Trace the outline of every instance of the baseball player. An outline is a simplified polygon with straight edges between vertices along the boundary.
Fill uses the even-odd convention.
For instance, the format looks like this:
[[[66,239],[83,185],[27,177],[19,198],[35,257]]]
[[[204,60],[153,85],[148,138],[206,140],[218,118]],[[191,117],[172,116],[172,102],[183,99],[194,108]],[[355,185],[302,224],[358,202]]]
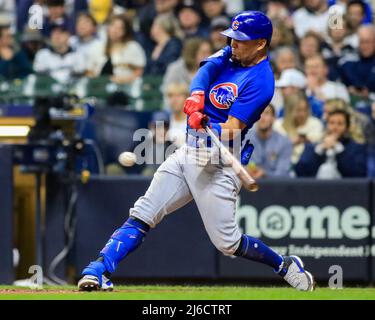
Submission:
[[[230,44],[203,62],[191,84],[191,96],[185,101],[184,110],[188,117],[187,143],[167,158],[157,171],[145,195],[139,198],[130,210],[130,216],[121,228],[116,230],[100,253],[98,259],[90,263],[82,272],[83,277],[78,283],[79,290],[87,291],[96,290],[113,290],[113,285],[109,278],[121,260],[140,245],[151,228],[153,228],[166,216],[194,199],[209,236],[215,247],[225,255],[236,256],[266,264],[282,277],[293,287],[299,290],[310,291],[314,290],[314,281],[312,275],[306,271],[300,258],[296,256],[281,256],[259,240],[241,233],[235,219],[236,200],[242,183],[232,169],[212,161],[190,161],[203,153],[190,151],[200,149],[209,152],[213,147],[203,128],[206,124],[222,139],[229,139],[229,145],[236,138],[243,140],[248,130],[258,119],[273,97],[274,91],[274,77],[267,54],[272,35],[272,23],[263,13],[255,11],[246,11],[236,15],[232,20],[231,27],[221,33],[230,38]],[[249,154],[252,144],[243,143],[242,154]]]

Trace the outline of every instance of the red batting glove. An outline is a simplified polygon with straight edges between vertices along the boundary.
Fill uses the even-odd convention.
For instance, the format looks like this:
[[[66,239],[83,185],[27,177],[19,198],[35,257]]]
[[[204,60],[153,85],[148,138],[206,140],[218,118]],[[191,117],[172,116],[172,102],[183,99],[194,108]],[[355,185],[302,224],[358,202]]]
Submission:
[[[208,121],[208,116],[198,111],[196,111],[190,115],[188,121],[188,125],[192,128],[197,130],[203,128],[202,124],[202,120]]]
[[[204,108],[204,91],[194,91],[189,98],[187,98],[184,104],[184,113],[190,116],[193,113],[197,111],[201,112]]]

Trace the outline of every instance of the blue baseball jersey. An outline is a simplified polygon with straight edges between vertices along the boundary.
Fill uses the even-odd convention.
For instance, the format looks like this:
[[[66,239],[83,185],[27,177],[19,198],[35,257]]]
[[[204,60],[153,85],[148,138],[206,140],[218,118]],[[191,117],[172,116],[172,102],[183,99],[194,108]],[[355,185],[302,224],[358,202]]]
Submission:
[[[230,60],[223,65],[212,63],[209,68],[217,68],[217,75],[205,90],[205,103],[203,112],[209,116],[212,122],[217,123],[225,123],[230,115],[238,119],[247,125],[241,134],[243,139],[247,132],[260,117],[262,112],[269,104],[274,94],[275,82],[273,72],[268,58],[254,66],[248,67],[244,67]],[[214,62],[218,55],[214,54],[202,63],[204,64],[211,61]],[[204,88],[198,86],[194,88],[192,83],[192,90]]]

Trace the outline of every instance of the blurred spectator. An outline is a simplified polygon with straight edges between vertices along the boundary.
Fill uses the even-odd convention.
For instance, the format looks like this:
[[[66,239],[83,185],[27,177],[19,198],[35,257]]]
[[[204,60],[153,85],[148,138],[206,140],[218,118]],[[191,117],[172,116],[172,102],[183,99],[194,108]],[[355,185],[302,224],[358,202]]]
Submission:
[[[95,55],[92,55],[92,59],[89,64],[89,76],[106,75],[110,75],[112,82],[120,84],[131,84],[142,77],[146,61],[145,53],[142,48],[133,38],[133,30],[129,20],[123,15],[115,15],[110,19],[107,31],[108,35],[106,44],[104,46],[100,41],[94,50]]]
[[[350,102],[349,94],[346,88],[343,84],[337,82],[329,81],[327,77],[328,73],[328,68],[324,59],[321,55],[316,55],[316,56],[309,58],[305,61],[305,70],[307,81],[307,88],[306,92],[308,96],[313,96],[319,100],[323,102],[327,100],[336,98],[341,99],[348,103]]]
[[[320,34],[324,37],[326,33],[329,19],[329,16],[327,0],[304,0],[303,2],[304,6],[295,11],[292,16],[293,20],[294,30],[298,38],[302,38],[308,31],[314,31]]]
[[[81,54],[72,50],[69,45],[70,34],[68,30],[56,25],[51,31],[50,47],[42,49],[37,52],[34,63],[34,71],[41,74],[45,74],[50,76],[61,83],[67,83],[75,76],[80,76],[84,73],[86,66],[84,58]]]
[[[204,28],[201,23],[202,19],[202,15],[199,8],[194,3],[184,1],[187,3],[184,3],[177,8],[177,15],[183,34],[184,38],[199,36],[200,37],[208,37],[208,28]]]
[[[30,63],[33,64],[36,54],[39,50],[43,48],[45,44],[44,42],[44,38],[38,29],[32,29],[26,28],[22,34],[20,39],[21,43],[21,49],[26,55]]]
[[[176,60],[180,57],[182,47],[181,36],[181,31],[179,27],[177,19],[171,15],[159,15],[154,21],[152,25],[151,32],[152,39],[156,42],[156,44],[148,61],[146,68],[146,74],[163,75],[165,72],[169,64]]]
[[[287,96],[295,94],[301,94],[305,92],[307,81],[305,75],[300,71],[296,69],[287,69],[282,72],[280,79],[276,81],[276,88],[274,96],[272,102],[275,103],[278,118],[284,116],[284,103]],[[314,96],[308,96],[308,101],[310,106],[311,112],[314,117],[321,118],[322,115],[323,103],[315,98]]]
[[[201,0],[200,2],[205,17],[204,22],[205,26],[209,27],[210,21],[211,21],[215,18],[221,16],[226,16],[225,7],[225,2],[222,0]]]
[[[271,1],[267,1],[267,5],[266,14],[273,22],[273,24],[277,22],[281,23],[284,26],[289,30],[293,28],[293,21],[290,15],[289,11],[288,4],[286,1],[280,0],[269,0]],[[274,32],[277,28],[274,27]]]
[[[275,49],[285,46],[292,46],[294,43],[294,36],[292,31],[288,28],[284,22],[277,20],[273,22],[273,33],[271,42],[270,46],[270,50],[271,58],[273,58],[274,52]]]
[[[15,30],[16,10],[15,5],[16,7],[16,1],[12,0],[0,0],[0,25],[9,25],[14,32]]]
[[[216,17],[211,21],[209,33],[209,38],[213,46],[213,49],[215,52],[221,49],[227,45],[227,41],[228,41],[227,37],[221,34],[221,32],[227,29],[230,25],[230,21],[227,17],[223,16],[218,16],[220,17]]]
[[[349,114],[351,119],[350,124],[349,132],[354,141],[358,143],[371,143],[375,138],[375,128],[368,117],[362,113],[355,110],[346,102],[340,99],[330,99],[325,102],[324,107],[323,121],[327,124],[328,115],[332,112],[338,110],[343,110]]]
[[[275,64],[276,68],[275,72],[277,77],[286,69],[297,68],[299,67],[299,63],[298,56],[295,50],[291,47],[280,47],[275,53]]]
[[[184,42],[184,46],[182,52],[182,56],[176,61],[171,63],[168,67],[165,75],[163,79],[163,88],[166,89],[169,83],[184,83],[189,86],[192,79],[196,73],[199,68],[199,63],[212,54],[212,47],[209,41],[202,38],[190,38]]]
[[[355,34],[363,23],[365,23],[366,13],[366,5],[363,1],[359,0],[351,0],[347,5],[346,19],[348,26],[348,30],[349,34]]]
[[[300,71],[294,68],[284,70],[281,74],[280,77],[275,83],[275,93],[273,98],[272,103],[276,111],[277,116],[282,116],[284,112],[283,113],[284,104],[284,100],[288,95],[295,94],[304,90],[306,86],[306,78],[304,74]]]
[[[72,20],[68,17],[65,11],[64,0],[46,0],[47,14],[45,18],[44,18],[42,31],[43,35],[49,37],[51,34],[51,30],[55,27],[61,27],[68,30],[72,33],[74,32],[74,24]]]
[[[361,26],[358,31],[359,37],[359,48],[358,53],[352,54],[348,54],[339,60],[339,69],[342,81],[349,87],[350,94],[366,99],[368,99],[370,93],[375,93],[375,26],[371,25],[367,25],[365,26]]]
[[[269,177],[284,177],[289,175],[289,171],[291,167],[292,144],[289,139],[273,130],[273,124],[275,120],[275,108],[270,104],[263,112],[259,120],[256,124],[256,128],[250,132],[250,140],[253,144],[255,148],[248,167],[249,172],[254,179]]]
[[[174,15],[175,10],[178,4],[179,4],[179,0],[152,0],[149,4],[139,9],[137,17],[140,31],[139,35],[141,44],[147,54],[147,56],[151,55],[154,45],[154,43],[151,38],[151,33],[150,35],[152,25],[156,17],[159,15],[165,14]]]
[[[316,33],[312,32],[307,32],[300,40],[299,45],[299,49],[300,57],[303,64],[306,59],[307,59],[316,55],[320,53],[321,49],[322,39]]]
[[[315,145],[311,144],[306,144],[304,151],[295,167],[295,171],[298,176],[315,176],[322,179],[330,179],[344,177],[362,177],[366,176],[367,167],[366,150],[366,146],[353,141],[349,134],[350,122],[350,115],[346,112],[342,110],[336,110],[329,114],[327,120],[327,126],[325,135],[319,143]]]
[[[322,46],[322,55],[325,60],[329,70],[328,77],[329,79],[334,81],[339,79],[338,61],[342,56],[353,53],[358,46],[358,36],[355,44],[347,35],[347,27],[345,21],[341,28],[328,28],[328,37],[326,42]]]
[[[184,83],[170,83],[166,90],[168,105],[170,112],[169,125],[169,129],[167,133],[167,140],[171,142],[178,147],[182,146],[185,141],[186,133],[186,115],[183,111],[184,102],[189,96],[189,87]]]
[[[245,3],[243,2],[249,2],[245,0],[234,1],[232,0],[223,0],[225,4],[225,11],[227,15],[231,16],[235,16],[237,13],[242,11],[245,10]],[[255,2],[254,0],[251,2]]]
[[[27,56],[24,52],[17,49],[15,40],[12,34],[9,26],[0,26],[0,76],[8,80],[13,79],[26,77],[30,73],[32,72],[32,67],[29,61]]]
[[[311,117],[310,107],[307,98],[303,93],[300,92],[296,94],[288,95],[285,100],[284,113],[284,117],[276,120],[274,124],[274,130],[289,137],[293,144],[293,148],[292,163],[294,164],[298,162],[299,158],[303,151],[305,142],[316,143],[322,138],[323,126],[320,120],[312,116]]]
[[[83,12],[78,15],[77,19],[76,28],[76,35],[70,38],[70,45],[72,49],[81,53],[85,57],[85,61],[89,61],[94,53],[95,49],[96,48],[103,43],[99,38],[97,34],[97,25],[96,21],[88,12]]]
[[[150,132],[144,143],[145,163],[142,173],[145,176],[153,176],[156,171],[162,162],[171,154],[175,151],[177,147],[170,142],[167,137],[167,133],[169,130],[169,116],[167,112],[163,111],[157,111],[153,113],[153,114],[148,126]],[[136,151],[138,147],[136,147],[135,150],[136,155],[138,152]]]

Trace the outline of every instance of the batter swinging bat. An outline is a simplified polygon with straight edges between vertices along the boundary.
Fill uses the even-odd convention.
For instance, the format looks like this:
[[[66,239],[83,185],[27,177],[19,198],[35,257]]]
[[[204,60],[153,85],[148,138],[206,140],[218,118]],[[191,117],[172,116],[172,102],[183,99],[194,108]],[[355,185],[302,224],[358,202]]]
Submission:
[[[224,159],[224,163],[230,165],[233,169],[241,181],[243,185],[248,191],[255,192],[259,189],[258,185],[254,179],[250,175],[241,164],[237,158],[222,144],[218,138],[212,131],[208,126],[204,126],[204,128],[207,133],[211,138],[213,142],[219,149],[221,153],[222,158]]]

